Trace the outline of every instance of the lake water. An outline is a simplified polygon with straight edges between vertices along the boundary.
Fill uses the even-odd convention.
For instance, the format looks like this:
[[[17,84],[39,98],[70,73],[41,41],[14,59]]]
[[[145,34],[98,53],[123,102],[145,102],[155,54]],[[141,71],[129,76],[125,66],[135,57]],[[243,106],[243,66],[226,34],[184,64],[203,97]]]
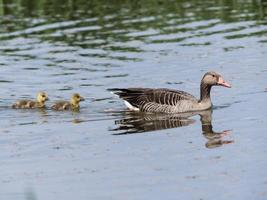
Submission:
[[[221,1],[215,0],[191,1],[160,1],[156,0],[134,1],[38,0],[34,1],[0,0],[0,146],[0,199],[11,200],[23,199],[28,200],[117,199],[128,200],[163,199],[222,200],[227,199],[250,200],[254,199],[261,200],[267,199],[267,127],[267,59],[267,2],[262,0]],[[217,71],[233,85],[231,89],[217,87],[212,89],[213,111],[190,116],[149,115],[129,113],[121,100],[106,90],[110,87],[161,87],[184,90],[198,97],[200,80],[205,72],[210,70]],[[51,100],[47,103],[48,107],[55,101],[61,99],[69,99],[72,93],[78,92],[87,99],[81,103],[81,111],[77,113],[46,110],[14,110],[10,107],[17,99],[34,98],[39,90],[46,90]]]

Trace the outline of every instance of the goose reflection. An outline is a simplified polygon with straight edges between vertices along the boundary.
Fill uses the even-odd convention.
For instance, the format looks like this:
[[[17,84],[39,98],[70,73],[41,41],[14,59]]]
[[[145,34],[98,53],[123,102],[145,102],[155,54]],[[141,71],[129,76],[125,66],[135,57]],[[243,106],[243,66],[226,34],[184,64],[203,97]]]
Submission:
[[[205,145],[206,145],[207,148],[213,148],[221,146],[224,144],[227,144],[235,142],[232,140],[223,140],[223,137],[228,135],[230,134],[230,130],[226,130],[217,132],[218,131],[213,131],[212,122],[212,110],[209,110],[199,113],[202,126],[202,133],[204,137],[208,140]]]
[[[205,110],[207,111],[185,113],[177,114],[149,114],[133,112],[122,112],[120,115],[121,119],[115,121],[115,123],[118,127],[110,130],[116,132],[112,135],[122,135],[140,133],[159,130],[174,128],[191,125],[196,122],[196,120],[189,118],[196,115],[200,115],[200,119],[202,126],[202,132],[203,136],[207,139],[205,146],[208,148],[213,148],[221,146],[225,144],[233,143],[233,140],[224,140],[224,136],[230,135],[230,130],[218,131],[214,131],[212,125],[212,110]]]

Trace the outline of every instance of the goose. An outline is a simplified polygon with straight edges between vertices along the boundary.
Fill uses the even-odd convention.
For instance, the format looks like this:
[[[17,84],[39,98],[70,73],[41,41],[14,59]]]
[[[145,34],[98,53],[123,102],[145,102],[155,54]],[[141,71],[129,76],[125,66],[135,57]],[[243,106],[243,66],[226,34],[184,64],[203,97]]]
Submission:
[[[28,109],[41,108],[45,108],[45,101],[49,100],[48,95],[44,92],[39,92],[37,95],[36,101],[32,100],[19,100],[15,102],[12,106],[12,108],[17,109]]]
[[[212,104],[210,96],[211,86],[223,86],[229,88],[232,86],[225,81],[221,75],[215,72],[211,71],[204,74],[200,84],[200,99],[195,98],[194,96],[184,91],[175,90],[171,89],[163,88],[156,89],[148,88],[112,88],[108,90],[117,95],[124,100],[127,107],[132,111],[137,111],[155,113],[178,113],[207,110],[211,108]]]
[[[80,104],[79,106],[80,101],[84,101],[85,100],[80,94],[76,93],[74,94],[73,94],[70,100],[71,101],[59,101],[54,104],[51,108],[54,110],[58,111],[69,110],[79,110],[80,106]]]

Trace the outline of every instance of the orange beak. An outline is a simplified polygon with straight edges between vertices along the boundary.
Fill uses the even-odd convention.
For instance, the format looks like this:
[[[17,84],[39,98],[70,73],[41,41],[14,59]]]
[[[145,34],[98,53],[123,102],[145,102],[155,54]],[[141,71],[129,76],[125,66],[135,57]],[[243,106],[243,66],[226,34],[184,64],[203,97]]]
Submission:
[[[219,79],[217,83],[219,85],[229,88],[231,88],[231,85],[225,81],[222,77],[219,77]]]

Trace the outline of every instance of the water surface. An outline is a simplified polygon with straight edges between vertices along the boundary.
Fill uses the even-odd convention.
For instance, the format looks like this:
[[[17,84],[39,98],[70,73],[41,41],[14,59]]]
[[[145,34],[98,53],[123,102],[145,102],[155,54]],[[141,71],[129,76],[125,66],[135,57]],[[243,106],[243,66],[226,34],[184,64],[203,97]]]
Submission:
[[[195,0],[187,1],[91,1],[81,0],[60,1],[38,0],[34,1],[0,0],[0,108],[1,112],[0,123],[1,162],[0,167],[0,199],[67,199],[237,199],[267,199],[266,147],[267,139],[266,132],[267,116],[266,112],[267,70],[267,5],[265,1],[242,0],[238,1]],[[230,89],[217,87],[212,89],[213,111],[204,114],[194,113],[189,116],[147,115],[129,113],[122,102],[105,89],[115,87],[162,87],[184,90],[199,97],[199,83],[204,73],[209,70],[217,71],[234,86]],[[72,93],[79,92],[87,100],[81,103],[81,113],[63,112],[54,112],[50,110],[13,110],[9,107],[16,99],[33,98],[39,90],[47,91],[51,100],[48,106],[55,100],[69,99]]]

